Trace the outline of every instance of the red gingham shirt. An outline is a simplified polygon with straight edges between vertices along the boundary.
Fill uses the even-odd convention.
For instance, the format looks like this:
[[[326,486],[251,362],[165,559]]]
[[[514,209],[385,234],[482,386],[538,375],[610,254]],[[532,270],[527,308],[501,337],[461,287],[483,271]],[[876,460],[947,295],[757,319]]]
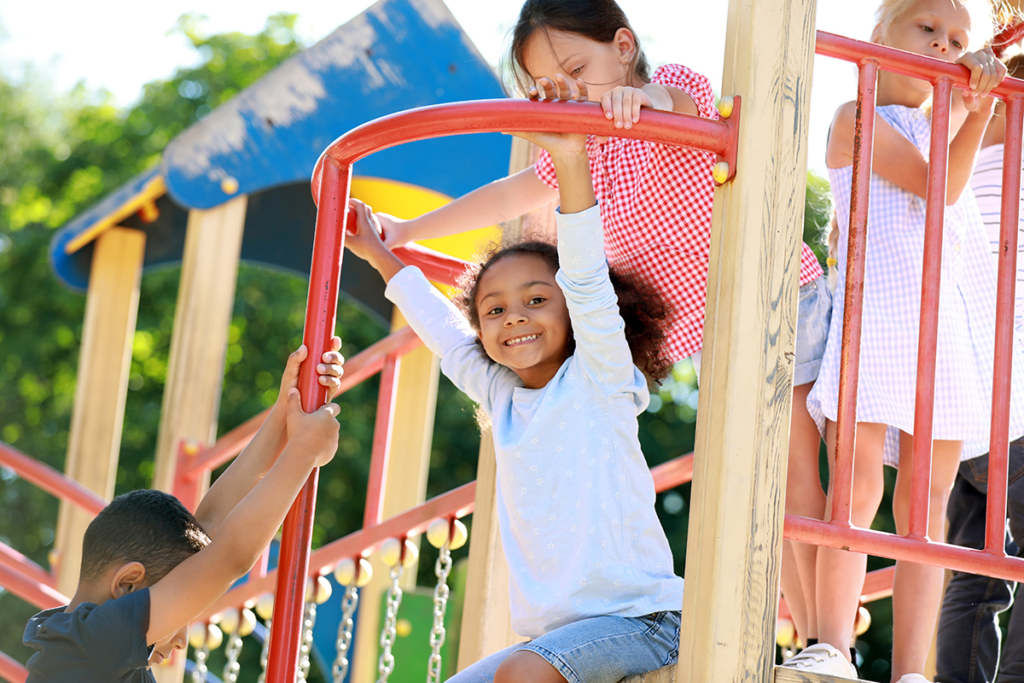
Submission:
[[[711,172],[716,159],[713,153],[615,137],[600,145],[594,136],[588,136],[587,145],[596,196],[600,204],[609,266],[638,275],[657,288],[673,310],[665,350],[672,362],[686,358],[701,348],[706,294],[714,186]],[[664,65],[655,72],[651,82],[680,89],[691,96],[702,118],[719,119],[709,79],[681,65]],[[815,256],[805,243],[801,256],[800,285],[810,282],[823,274]],[[549,186],[557,189],[557,180],[549,153],[542,151],[534,169],[538,177]]]

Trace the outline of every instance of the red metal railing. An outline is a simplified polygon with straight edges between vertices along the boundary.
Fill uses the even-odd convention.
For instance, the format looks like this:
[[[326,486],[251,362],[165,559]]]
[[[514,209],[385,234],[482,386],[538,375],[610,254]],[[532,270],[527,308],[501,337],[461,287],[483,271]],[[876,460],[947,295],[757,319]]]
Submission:
[[[535,102],[500,100],[432,106],[384,117],[353,130],[332,143],[319,160],[313,174],[312,187],[318,209],[304,337],[311,358],[319,357],[326,349],[334,329],[338,283],[345,232],[352,164],[365,156],[399,144],[447,135],[522,130],[549,132],[582,132],[635,138],[713,151],[729,163],[729,174],[734,173],[739,99],[732,118],[722,122],[663,112],[649,112],[634,129],[616,130],[595,104],[560,101]],[[293,680],[297,669],[306,576],[309,572],[309,547],[317,481],[315,471],[286,519],[283,533],[273,623],[266,680],[276,683]],[[323,403],[325,390],[314,380],[311,363],[304,363],[299,385],[305,410]]]
[[[943,224],[946,196],[950,103],[953,88],[969,89],[969,70],[965,67],[819,31],[816,52],[855,63],[860,67],[849,239],[838,419],[832,507],[829,522],[786,515],[785,536],[789,539],[1019,581],[1024,579],[1024,560],[1005,556],[1004,546],[1011,369],[1021,161],[1022,123],[1024,116],[1024,81],[1007,79],[992,92],[1007,102],[1007,128],[1005,142],[992,415],[989,464],[988,513],[985,550],[975,550],[928,540],[929,497],[932,459],[932,429]],[[923,275],[915,413],[909,532],[905,537],[852,527],[851,508],[857,394],[869,189],[871,176],[875,91],[879,69],[923,79],[933,84],[931,140],[927,185]]]

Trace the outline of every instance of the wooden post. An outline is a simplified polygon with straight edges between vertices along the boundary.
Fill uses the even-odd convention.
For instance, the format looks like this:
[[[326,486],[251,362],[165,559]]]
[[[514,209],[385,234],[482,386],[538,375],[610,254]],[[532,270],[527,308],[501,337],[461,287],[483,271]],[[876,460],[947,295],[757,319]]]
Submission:
[[[397,391],[388,469],[383,499],[384,519],[401,513],[425,500],[438,386],[440,359],[424,346],[404,356],[399,365]],[[360,591],[361,606],[356,631],[352,681],[366,683],[376,680],[380,629],[380,615],[379,608],[381,597],[390,585],[389,569],[376,554],[370,558],[374,573],[370,583]],[[416,565],[406,569],[403,578],[403,588],[415,587]],[[392,327],[393,331],[408,324],[396,307]]]
[[[511,626],[507,564],[502,549],[497,525],[496,502],[496,463],[492,437],[489,431],[481,433],[481,444],[477,472],[477,487],[471,535],[465,599],[459,643],[458,667],[460,671],[478,660],[525,639],[516,635]],[[536,231],[554,236],[554,203],[504,224],[503,241],[517,238],[525,232]],[[509,175],[516,173],[536,162],[539,149],[520,138],[513,138]]]
[[[113,496],[137,313],[146,234],[137,230],[112,227],[96,240],[89,283],[74,404],[65,469],[68,476],[108,499]],[[57,589],[66,596],[74,595],[78,581],[81,559],[82,537],[92,517],[71,504],[64,502],[60,508],[55,545],[57,561]]]
[[[233,306],[247,203],[247,197],[243,195],[211,210],[192,210],[189,214],[161,418],[157,443],[153,489],[172,492],[179,444],[186,439],[206,446],[215,440],[229,328]],[[168,664],[153,668],[157,683],[177,683],[183,679],[185,658],[179,654]]]
[[[508,569],[498,532],[496,504],[496,462],[492,437],[489,430],[481,433],[481,445],[477,471],[476,499],[474,508],[464,606],[460,633],[457,669],[461,670],[487,656],[525,639],[517,636],[511,626]]]
[[[815,4],[813,0],[730,0],[723,88],[723,94],[743,97],[736,179],[716,191],[705,324],[701,383],[679,662],[676,679],[681,682],[768,681],[772,676],[792,384],[792,366],[805,186],[808,114],[814,46]]]

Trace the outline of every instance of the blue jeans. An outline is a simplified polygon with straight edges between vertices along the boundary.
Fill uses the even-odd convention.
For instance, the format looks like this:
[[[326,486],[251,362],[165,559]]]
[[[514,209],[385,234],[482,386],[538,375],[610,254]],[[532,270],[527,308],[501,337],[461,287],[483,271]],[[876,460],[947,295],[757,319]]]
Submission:
[[[509,655],[518,650],[528,650],[544,658],[570,683],[616,683],[625,677],[654,670],[675,663],[678,657],[679,635],[681,613],[677,611],[666,611],[638,617],[600,616],[581,620],[556,629],[534,640],[504,649],[473,664],[449,679],[447,683],[491,683],[498,668]]]
[[[1001,635],[997,616],[1012,605],[1015,584],[1009,581],[955,571],[945,593],[939,621],[937,641],[936,683],[980,683],[993,681],[998,671],[1000,683],[1024,682],[1024,607],[1012,612],[1000,663]],[[987,484],[988,480],[988,454],[961,464],[947,508],[949,529],[947,541],[952,544],[979,549],[984,547]],[[1009,522],[1008,553],[1020,555],[1024,544],[1024,437],[1010,444],[1008,466],[1007,515]]]

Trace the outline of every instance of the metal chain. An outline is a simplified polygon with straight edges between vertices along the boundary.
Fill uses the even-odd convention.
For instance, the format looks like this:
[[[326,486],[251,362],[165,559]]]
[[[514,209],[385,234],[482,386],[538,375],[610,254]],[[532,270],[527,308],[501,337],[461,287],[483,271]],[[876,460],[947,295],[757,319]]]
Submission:
[[[191,675],[193,683],[205,683],[207,670],[207,663],[211,649],[206,644],[201,648],[194,650],[194,667]]]
[[[313,638],[313,628],[315,624],[316,616],[316,603],[311,601],[306,603],[304,612],[303,631],[299,654],[299,671],[296,679],[296,683],[304,683],[307,681],[311,664],[311,657]]]
[[[260,657],[261,672],[257,679],[257,683],[265,683],[266,677],[266,671],[268,660],[268,656],[271,639],[271,619],[266,619],[264,624],[266,629],[265,634],[264,641]]]
[[[441,683],[441,674],[442,658],[440,652],[446,638],[444,619],[450,591],[447,582],[452,566],[451,556],[447,540],[439,552],[439,556],[435,564],[435,571],[438,581],[434,589],[433,602],[433,626],[430,633],[431,654],[428,662],[427,683]]]
[[[342,683],[347,675],[350,663],[348,658],[348,654],[353,634],[354,622],[353,618],[359,601],[359,592],[355,585],[347,587],[342,599],[342,615],[336,646],[337,656],[332,668],[333,683]]]
[[[391,652],[396,636],[397,613],[402,597],[402,590],[399,584],[403,571],[400,561],[396,566],[392,567],[390,571],[391,585],[387,593],[387,604],[386,615],[380,639],[382,651],[378,664],[378,676],[377,683],[387,683],[388,678],[394,669],[395,660]]]
[[[243,644],[242,638],[238,633],[238,627],[229,635],[225,650],[225,654],[227,659],[223,672],[223,679],[224,683],[237,683],[240,670],[240,666],[238,661]]]

